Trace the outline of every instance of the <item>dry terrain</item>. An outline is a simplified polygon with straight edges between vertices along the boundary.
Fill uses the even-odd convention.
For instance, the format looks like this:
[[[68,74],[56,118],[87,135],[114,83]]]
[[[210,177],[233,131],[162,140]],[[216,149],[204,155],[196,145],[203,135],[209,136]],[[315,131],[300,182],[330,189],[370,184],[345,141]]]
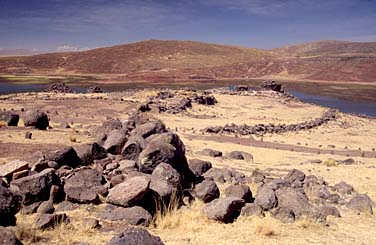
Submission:
[[[280,176],[295,168],[309,174],[321,176],[332,185],[341,181],[349,183],[360,193],[368,194],[372,200],[376,200],[376,119],[364,118],[340,113],[338,119],[313,129],[279,134],[267,134],[263,136],[216,135],[204,134],[201,130],[210,126],[221,126],[232,123],[253,125],[261,123],[288,124],[298,123],[320,117],[327,108],[269,96],[244,96],[219,94],[213,93],[219,103],[212,106],[193,104],[193,107],[185,112],[174,114],[149,112],[161,120],[180,136],[186,147],[186,151],[188,159],[197,158],[210,161],[216,167],[230,167],[249,175],[256,169],[267,171],[276,176]],[[123,92],[104,94],[72,94],[30,93],[1,96],[0,109],[12,109],[20,114],[21,120],[18,127],[0,127],[0,164],[13,159],[27,159],[34,151],[59,149],[63,146],[77,146],[81,144],[94,141],[97,137],[95,128],[108,118],[118,118],[125,121],[139,104],[146,101],[148,96],[155,95],[157,91],[145,90],[136,92]],[[374,215],[361,214],[345,209],[341,211],[342,218],[329,217],[325,224],[303,219],[291,224],[284,224],[271,217],[260,218],[256,217],[240,218],[231,224],[224,224],[209,220],[201,213],[202,202],[196,201],[190,209],[175,210],[165,217],[160,217],[148,229],[154,234],[159,236],[167,244],[376,244],[376,220]],[[105,244],[124,227],[105,222],[99,231],[91,230],[81,224],[81,218],[90,216],[104,205],[95,206],[89,205],[77,210],[67,212],[72,221],[71,225],[59,227],[53,230],[40,231],[30,228],[35,216],[18,214],[18,225],[14,228],[25,243],[68,244],[75,242],[87,242],[91,244]],[[24,111],[37,108],[48,112],[52,128],[44,131],[24,127],[22,121]],[[253,154],[254,161],[233,160],[226,157],[216,158],[201,155],[196,152],[206,148],[210,148],[227,153],[236,149]],[[350,157],[356,161],[353,165],[329,165],[325,164],[328,159],[343,160]],[[60,128],[61,122],[67,122],[73,127],[69,129]],[[32,139],[25,139],[25,131],[32,132]],[[306,163],[318,158],[324,163]],[[256,194],[257,186],[251,185],[252,192]],[[227,184],[220,184],[220,190],[224,189]],[[76,139],[73,143],[72,136]]]
[[[154,81],[189,80],[235,78],[279,78],[300,80],[337,81],[368,82],[376,82],[376,76],[375,70],[376,64],[376,43],[359,43],[339,41],[325,41],[308,43],[269,50],[263,50],[251,48],[225,45],[212,44],[190,41],[171,41],[150,40],[140,42],[79,52],[53,53],[29,56],[9,57],[0,57],[0,74],[56,74],[60,75],[85,74],[108,74],[111,79],[120,80],[139,80]]]

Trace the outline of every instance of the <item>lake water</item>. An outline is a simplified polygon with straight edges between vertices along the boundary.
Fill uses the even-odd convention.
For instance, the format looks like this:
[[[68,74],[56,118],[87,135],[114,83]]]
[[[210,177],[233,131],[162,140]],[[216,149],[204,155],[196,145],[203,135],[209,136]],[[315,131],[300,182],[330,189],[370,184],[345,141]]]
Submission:
[[[295,90],[289,90],[288,92],[292,94],[296,97],[305,102],[338,109],[343,112],[361,114],[373,117],[376,117],[376,102],[351,101],[328,96],[314,95]],[[36,92],[45,90],[49,85],[27,84],[28,85],[4,82],[0,81],[0,94],[18,93],[35,91]],[[175,88],[187,87],[187,85],[187,84],[166,84],[150,84],[129,83],[125,84],[100,85],[100,86],[104,92],[120,91],[133,88],[157,87],[164,88],[168,87]],[[208,89],[221,86],[221,84],[217,83],[208,83],[204,84],[198,84],[188,85],[188,86],[192,86],[197,89]],[[73,86],[69,85],[70,88],[77,92],[84,93],[89,85],[86,84],[85,87],[81,86]],[[222,84],[224,86],[228,86],[228,84]]]
[[[324,96],[312,95],[296,91],[288,91],[293,95],[303,101],[306,102],[323,106],[332,108],[336,108],[342,112],[349,113],[354,113],[361,114],[373,117],[376,117],[376,102],[359,102],[347,100],[344,100],[332,97]]]

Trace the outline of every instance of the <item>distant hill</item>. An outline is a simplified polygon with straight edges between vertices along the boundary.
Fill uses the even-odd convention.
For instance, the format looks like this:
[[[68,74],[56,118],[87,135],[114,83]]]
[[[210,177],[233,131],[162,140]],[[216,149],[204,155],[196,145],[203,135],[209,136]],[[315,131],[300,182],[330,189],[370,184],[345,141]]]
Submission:
[[[151,40],[134,43],[79,52],[52,53],[21,57],[0,57],[0,72],[5,73],[94,74],[117,74],[124,79],[164,80],[175,79],[202,79],[279,77],[295,79],[303,79],[337,81],[351,81],[376,82],[376,43],[359,43],[339,41],[323,41],[290,46],[269,50],[262,50],[251,48],[213,44],[190,41],[169,41]]]
[[[34,50],[24,49],[0,49],[0,57],[3,56],[22,56],[35,55],[41,53],[39,52]]]

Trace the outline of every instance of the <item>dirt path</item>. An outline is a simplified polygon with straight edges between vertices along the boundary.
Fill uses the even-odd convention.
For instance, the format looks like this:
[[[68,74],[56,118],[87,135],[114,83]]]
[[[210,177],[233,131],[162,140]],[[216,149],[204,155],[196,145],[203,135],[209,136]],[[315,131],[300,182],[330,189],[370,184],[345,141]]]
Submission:
[[[261,148],[275,149],[289,151],[312,153],[329,154],[345,156],[350,157],[355,157],[376,158],[376,152],[372,151],[349,150],[327,149],[309,147],[271,142],[259,141],[249,138],[237,138],[229,136],[205,135],[196,135],[186,134],[185,136],[188,138],[199,140],[207,141],[211,141],[227,143],[240,144],[245,146],[249,146]]]

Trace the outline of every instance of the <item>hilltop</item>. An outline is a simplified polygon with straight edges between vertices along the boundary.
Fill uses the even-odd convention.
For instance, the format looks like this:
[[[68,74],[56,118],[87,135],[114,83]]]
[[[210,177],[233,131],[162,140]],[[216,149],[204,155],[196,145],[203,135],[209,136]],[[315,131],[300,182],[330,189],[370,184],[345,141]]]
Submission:
[[[292,79],[302,79],[332,81],[348,81],[371,82],[376,81],[376,43],[359,43],[340,41],[322,41],[289,46],[270,50],[263,50],[252,48],[214,44],[192,41],[171,41],[149,40],[134,43],[79,52],[50,53],[30,56],[8,57],[0,57],[0,73],[9,74],[42,74],[121,74],[121,78],[126,79],[156,80],[161,79],[221,79],[274,77]]]

